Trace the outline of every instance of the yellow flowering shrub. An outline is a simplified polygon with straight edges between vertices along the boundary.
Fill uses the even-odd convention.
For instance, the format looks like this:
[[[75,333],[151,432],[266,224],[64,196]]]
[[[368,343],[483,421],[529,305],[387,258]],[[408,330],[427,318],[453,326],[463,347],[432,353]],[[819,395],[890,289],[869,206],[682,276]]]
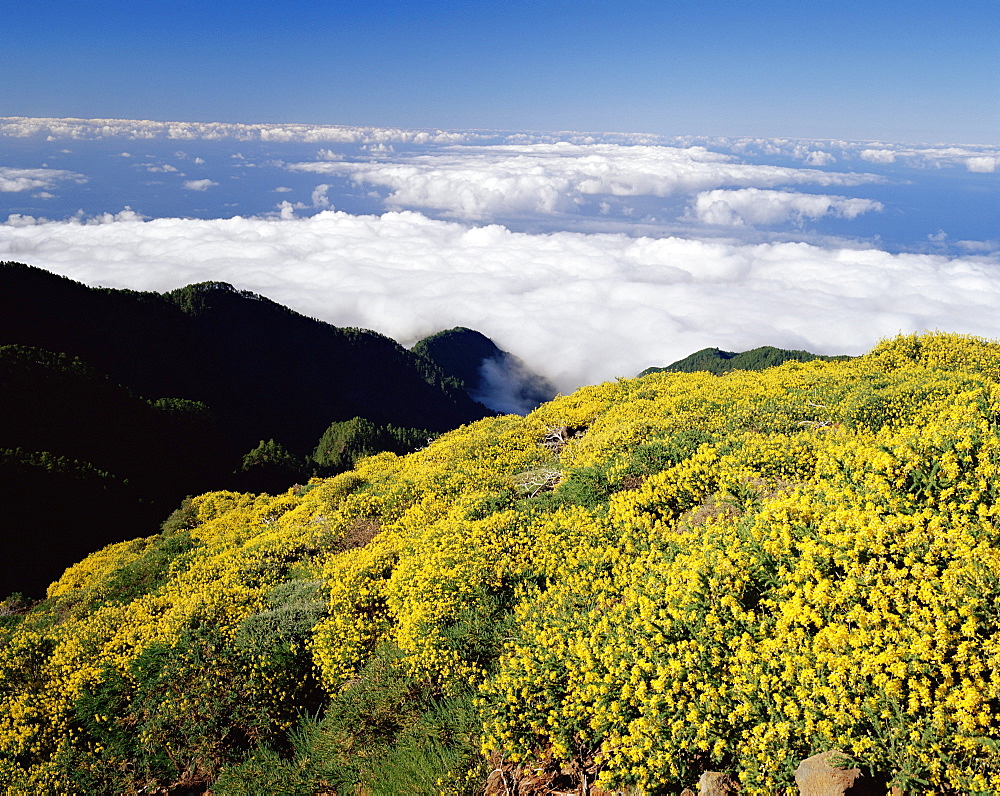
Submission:
[[[382,454],[359,461],[353,471],[278,496],[213,493],[193,499],[193,528],[110,546],[65,571],[42,604],[0,627],[0,781],[9,792],[97,792],[216,782],[233,792],[278,774],[303,791],[386,783],[386,766],[412,766],[418,737],[438,762],[434,780],[443,792],[468,792],[487,758],[594,773],[603,787],[653,793],[692,787],[704,770],[730,770],[749,794],[794,793],[791,775],[800,759],[834,747],[910,792],[994,793],[1000,773],[1000,686],[994,675],[1000,654],[1000,343],[933,332],[885,341],[864,357],[844,362],[791,363],[767,371],[724,375],[659,373],[588,387],[544,405],[526,417],[500,416],[454,430],[408,456]],[[465,705],[476,729],[443,715]]]

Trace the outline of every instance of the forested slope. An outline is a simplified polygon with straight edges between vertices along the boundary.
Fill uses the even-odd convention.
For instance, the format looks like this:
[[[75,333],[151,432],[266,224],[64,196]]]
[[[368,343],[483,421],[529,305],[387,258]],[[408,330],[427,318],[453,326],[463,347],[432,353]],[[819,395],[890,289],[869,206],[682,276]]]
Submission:
[[[427,359],[411,353],[389,338],[368,330],[336,327],[301,315],[266,298],[219,282],[195,284],[164,294],[92,288],[31,266],[0,262],[0,343],[35,347],[77,357],[113,381],[148,399],[183,398],[208,404],[241,454],[261,440],[273,437],[293,449],[309,450],[329,422],[363,416],[376,423],[441,431],[484,416],[488,411],[471,401],[463,391],[446,384],[442,373]]]
[[[665,367],[651,367],[643,371],[640,376],[662,371],[679,372],[709,372],[718,375],[734,370],[760,370],[777,366],[789,361],[804,362],[819,360],[828,361],[847,359],[845,356],[829,356],[813,354],[803,350],[778,348],[771,346],[762,346],[742,352],[731,352],[716,348],[708,348],[700,350]]]
[[[199,496],[161,535],[110,546],[71,568],[30,611],[8,603],[0,658],[0,781],[11,792],[115,792],[173,786],[227,793],[467,792],[588,788],[666,794],[694,786],[703,771],[729,771],[751,795],[788,791],[797,760],[833,747],[907,792],[993,793],[1000,773],[1000,532],[1000,344],[933,333],[890,340],[855,361],[788,364],[758,373],[663,373],[589,387],[546,404],[527,417],[490,417],[448,433],[414,454],[361,459],[354,470],[275,496],[222,492]]]
[[[358,452],[410,451],[435,434],[490,414],[427,359],[372,331],[336,327],[298,314],[263,297],[218,282],[193,285],[164,294],[92,288],[46,271],[17,263],[0,263],[0,497],[5,517],[0,534],[7,555],[19,565],[0,572],[0,597],[18,591],[37,597],[67,565],[106,543],[153,532],[185,496],[213,489],[272,491],[348,466]],[[343,430],[352,423],[347,455],[314,452],[332,424]]]
[[[499,412],[524,414],[558,394],[555,387],[543,377],[533,372],[517,357],[501,349],[491,340],[477,331],[462,327],[456,327],[432,335],[417,342],[411,350],[435,363],[447,376],[455,380],[476,400]]]

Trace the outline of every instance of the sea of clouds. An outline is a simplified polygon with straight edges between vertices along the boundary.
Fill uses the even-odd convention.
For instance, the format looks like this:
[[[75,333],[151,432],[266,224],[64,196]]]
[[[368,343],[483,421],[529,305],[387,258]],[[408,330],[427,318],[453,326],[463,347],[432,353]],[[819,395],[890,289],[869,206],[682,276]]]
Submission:
[[[95,285],[162,291],[206,279],[227,281],[334,324],[373,328],[405,343],[458,324],[479,330],[566,390],[674,361],[705,346],[739,350],[766,344],[829,353],[859,354],[887,335],[933,328],[997,337],[996,307],[1000,305],[1000,253],[995,226],[997,147],[767,139],[672,138],[624,134],[427,131],[304,125],[252,125],[0,118],[0,241],[0,258],[28,263]]]

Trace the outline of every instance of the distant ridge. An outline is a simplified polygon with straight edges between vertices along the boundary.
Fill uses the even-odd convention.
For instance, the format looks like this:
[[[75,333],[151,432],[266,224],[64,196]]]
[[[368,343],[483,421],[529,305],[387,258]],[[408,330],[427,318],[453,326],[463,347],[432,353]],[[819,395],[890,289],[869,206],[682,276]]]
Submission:
[[[496,411],[507,413],[525,414],[556,395],[556,388],[544,377],[531,371],[520,358],[499,348],[494,342],[480,332],[464,327],[457,327],[423,338],[411,350],[429,359],[443,371],[445,375],[463,387],[473,399]]]
[[[770,346],[762,346],[743,352],[730,352],[715,348],[706,348],[692,354],[665,367],[649,367],[638,375],[643,376],[657,372],[709,372],[717,375],[734,370],[744,370],[755,371],[777,366],[789,361],[805,362],[814,360],[833,361],[845,360],[851,358],[843,355],[831,356],[814,354],[803,350],[782,349]]]

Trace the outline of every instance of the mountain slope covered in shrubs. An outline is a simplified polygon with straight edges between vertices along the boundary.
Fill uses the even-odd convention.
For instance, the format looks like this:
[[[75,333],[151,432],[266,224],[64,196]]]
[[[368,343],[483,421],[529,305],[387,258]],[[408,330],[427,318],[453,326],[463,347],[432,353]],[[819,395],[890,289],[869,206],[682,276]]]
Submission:
[[[526,417],[489,417],[445,434],[415,453],[361,458],[352,470],[275,496],[217,492],[196,497],[156,536],[109,546],[70,568],[37,606],[5,603],[0,658],[0,782],[12,793],[148,791],[171,786],[220,793],[503,792],[543,782],[553,789],[676,794],[706,771],[729,771],[749,794],[794,792],[792,773],[799,759],[833,748],[907,792],[992,793],[1000,771],[1000,530],[1000,344],[956,335],[930,334],[887,340],[865,356],[845,362],[795,362],[757,373],[661,373],[589,387],[543,405]]]

